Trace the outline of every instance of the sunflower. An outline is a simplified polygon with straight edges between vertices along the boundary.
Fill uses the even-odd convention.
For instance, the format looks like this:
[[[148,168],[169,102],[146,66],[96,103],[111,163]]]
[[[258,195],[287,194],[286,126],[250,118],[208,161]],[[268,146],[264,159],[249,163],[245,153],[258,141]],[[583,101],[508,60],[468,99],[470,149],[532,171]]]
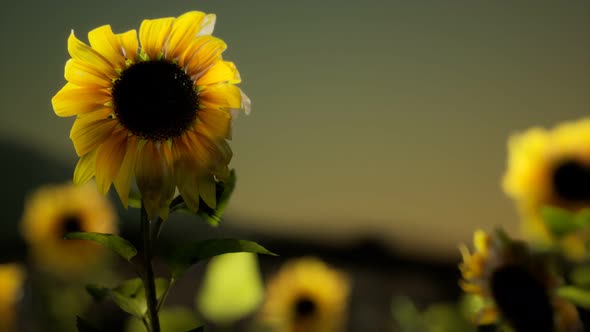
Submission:
[[[510,138],[509,143],[508,167],[503,180],[503,188],[508,195],[514,199],[523,218],[523,231],[525,235],[538,241],[542,244],[549,244],[554,240],[541,216],[541,208],[548,206],[561,208],[574,212],[590,207],[590,118],[574,122],[565,123],[551,130],[535,128]],[[585,248],[575,236],[564,239],[563,243],[570,256],[580,256],[585,254]]]
[[[342,272],[335,270],[316,258],[302,258],[285,264],[281,269],[269,282],[267,288],[267,297],[262,310],[262,320],[273,326],[277,332],[328,332],[343,331],[345,320],[350,286],[347,278]]]
[[[570,303],[556,296],[557,289],[561,282],[559,278],[552,272],[546,258],[533,256],[524,243],[512,240],[501,234],[492,236],[478,229],[474,235],[474,252],[470,253],[466,246],[460,246],[463,261],[459,266],[462,276],[459,284],[464,291],[480,298],[484,304],[481,311],[476,315],[475,320],[477,324],[491,324],[497,322],[500,316],[506,321],[517,331],[556,331],[561,332],[576,331],[581,324],[575,307]]]
[[[27,199],[21,225],[21,231],[31,250],[33,257],[40,268],[61,277],[75,277],[80,276],[94,267],[98,267],[106,257],[104,249],[98,245],[87,241],[69,240],[63,239],[66,233],[78,231],[105,233],[117,233],[115,213],[109,201],[97,191],[95,187],[89,184],[78,186],[70,184],[63,185],[53,185],[40,188]]]
[[[17,312],[16,311],[16,306],[20,296],[25,276],[25,272],[23,267],[17,264],[0,264],[0,331],[10,332],[12,331],[16,331],[15,325]]]
[[[166,220],[169,212],[169,205],[177,189],[191,210],[198,211],[200,199],[211,208],[216,207],[215,180],[226,180],[232,152],[226,140],[231,138],[231,119],[235,110],[242,109],[249,111],[249,100],[236,85],[241,80],[234,63],[223,60],[221,55],[227,44],[212,35],[216,15],[193,11],[174,18],[162,18],[142,21],[139,31],[139,41],[135,29],[115,35],[108,24],[88,32],[90,46],[78,40],[72,32],[68,40],[68,50],[71,58],[65,65],[65,77],[68,82],[52,99],[54,111],[59,117],[77,116],[69,135],[80,158],[74,173],[74,184],[84,183],[95,176],[99,192],[106,193],[113,184],[124,206],[128,206],[131,185],[135,183],[150,219],[160,216]]]

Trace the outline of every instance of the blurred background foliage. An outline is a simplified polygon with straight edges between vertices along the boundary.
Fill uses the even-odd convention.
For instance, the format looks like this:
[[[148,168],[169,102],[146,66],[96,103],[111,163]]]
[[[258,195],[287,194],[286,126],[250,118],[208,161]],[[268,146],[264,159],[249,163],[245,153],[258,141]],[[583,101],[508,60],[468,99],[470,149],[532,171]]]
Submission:
[[[229,43],[224,57],[237,63],[244,81],[242,87],[254,102],[251,116],[238,118],[232,145],[239,180],[224,222],[216,229],[188,215],[175,215],[166,223],[161,242],[162,252],[179,241],[197,238],[238,236],[258,241],[282,257],[259,257],[264,278],[277,271],[282,260],[312,253],[349,272],[354,283],[349,329],[383,331],[392,327],[391,300],[395,294],[413,299],[402,308],[407,315],[437,317],[437,313],[452,308],[421,312],[428,302],[456,300],[460,293],[457,284],[458,243],[469,242],[473,229],[501,226],[517,235],[518,219],[513,205],[500,190],[500,179],[505,169],[507,136],[535,125],[548,126],[590,114],[590,5],[589,1],[445,2],[368,0],[363,2],[321,1],[175,1],[26,1],[6,3],[0,15],[0,37],[4,46],[0,63],[0,128],[2,223],[0,235],[0,262],[26,259],[27,250],[18,229],[25,196],[41,185],[70,180],[77,159],[67,135],[72,122],[54,116],[49,100],[64,83],[62,66],[67,59],[66,39],[72,28],[81,39],[91,28],[108,23],[118,32],[138,27],[142,19],[176,15],[189,10],[213,11],[218,17],[215,35]],[[184,278],[170,296],[171,304],[194,304],[194,296],[203,274],[201,265]],[[124,211],[114,199],[121,216],[120,229],[126,237],[137,233],[137,210]]]

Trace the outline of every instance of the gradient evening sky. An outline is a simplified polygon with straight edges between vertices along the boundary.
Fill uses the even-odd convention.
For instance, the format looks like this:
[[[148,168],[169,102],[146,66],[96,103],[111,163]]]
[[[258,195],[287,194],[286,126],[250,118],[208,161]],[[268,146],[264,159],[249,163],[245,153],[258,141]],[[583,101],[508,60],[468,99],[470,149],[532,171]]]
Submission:
[[[502,225],[516,232],[518,220],[512,204],[501,192],[500,181],[505,165],[507,136],[532,126],[551,126],[561,121],[590,116],[590,1],[334,1],[223,0],[215,1],[38,1],[25,1],[5,3],[1,16],[2,62],[0,139],[18,140],[73,168],[77,160],[68,135],[73,119],[60,119],[53,114],[49,99],[64,84],[63,65],[67,59],[66,40],[71,28],[84,40],[90,29],[109,22],[116,32],[138,27],[142,19],[178,15],[191,9],[217,13],[216,34],[230,45],[224,57],[236,63],[244,80],[242,87],[253,101],[253,113],[248,117],[241,117],[235,122],[232,165],[238,169],[239,184],[230,206],[229,222],[270,232],[339,240],[371,234],[416,252],[455,254],[456,243],[469,240],[473,229]]]

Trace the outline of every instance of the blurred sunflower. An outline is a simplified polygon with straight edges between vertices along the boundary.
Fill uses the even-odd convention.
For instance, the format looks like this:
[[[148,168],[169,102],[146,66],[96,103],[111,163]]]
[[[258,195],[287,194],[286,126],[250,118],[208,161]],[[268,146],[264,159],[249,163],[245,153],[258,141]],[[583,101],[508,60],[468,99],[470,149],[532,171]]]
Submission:
[[[525,235],[545,244],[550,243],[553,239],[541,215],[541,208],[548,206],[559,207],[573,212],[590,207],[590,118],[575,122],[565,123],[551,130],[535,128],[510,138],[508,148],[508,166],[503,181],[503,188],[508,195],[514,199],[523,218],[523,231]],[[566,249],[574,256],[584,255],[585,251],[584,246],[573,238],[565,239]]]
[[[77,231],[105,233],[117,233],[116,217],[110,202],[91,185],[76,186],[71,184],[47,186],[40,188],[27,199],[21,225],[21,231],[30,248],[36,263],[44,270],[66,278],[77,277],[97,266],[105,259],[105,250],[98,245],[87,241],[65,240],[64,234]]]
[[[344,330],[350,285],[348,279],[342,272],[332,269],[323,262],[315,258],[303,258],[286,263],[281,269],[268,283],[266,300],[263,306],[261,319],[274,327],[273,331],[282,332],[335,332]]]
[[[76,152],[80,158],[74,174],[74,184],[84,183],[95,176],[99,192],[106,193],[113,184],[124,206],[128,206],[130,188],[134,178],[150,220],[158,216],[166,219],[169,212],[168,207],[177,187],[188,207],[197,212],[201,198],[211,209],[216,206],[215,181],[228,177],[228,165],[233,154],[225,139],[231,139],[231,121],[233,111],[240,109],[249,111],[250,101],[236,85],[242,81],[234,64],[223,60],[221,55],[227,45],[221,40],[211,36],[215,21],[215,15],[192,11],[175,18],[163,18],[142,21],[139,31],[139,43],[135,29],[115,35],[108,24],[88,32],[89,46],[77,39],[72,32],[68,40],[68,50],[71,58],[65,65],[65,77],[68,82],[51,100],[57,116],[77,116],[70,133]]]
[[[483,301],[483,306],[475,318],[477,324],[491,324],[496,322],[500,316],[512,326],[516,331],[561,332],[578,331],[581,324],[576,308],[570,303],[556,296],[557,288],[562,281],[550,270],[546,257],[536,257],[531,254],[525,244],[500,235],[492,236],[478,229],[474,235],[474,252],[470,253],[466,246],[460,246],[463,261],[459,266],[463,278],[459,283],[462,289],[469,294],[479,297]]]
[[[16,319],[17,313],[16,306],[20,296],[24,281],[25,276],[25,272],[23,267],[17,264],[0,264],[0,331],[9,332],[16,331]]]

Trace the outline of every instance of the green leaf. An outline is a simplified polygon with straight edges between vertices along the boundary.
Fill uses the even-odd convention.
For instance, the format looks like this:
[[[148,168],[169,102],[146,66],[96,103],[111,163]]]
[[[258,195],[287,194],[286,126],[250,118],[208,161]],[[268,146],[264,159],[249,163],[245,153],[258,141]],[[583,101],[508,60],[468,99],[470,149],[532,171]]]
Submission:
[[[199,209],[196,213],[201,218],[212,226],[218,226],[221,221],[235,187],[237,179],[235,172],[236,171],[232,169],[226,182],[216,181],[216,199],[217,203],[215,209],[210,207],[202,200],[200,200]],[[186,211],[192,213],[184,201],[181,196],[179,196],[173,200],[170,206],[170,211]]]
[[[127,280],[117,287],[108,291],[113,301],[124,311],[137,317],[143,317],[147,310],[147,307],[145,297],[145,293],[141,279],[137,278],[135,279]]]
[[[89,232],[73,232],[65,235],[65,239],[74,240],[83,240],[92,241],[97,243],[111,250],[119,255],[128,261],[130,261],[137,253],[137,249],[129,242],[123,238],[113,234],[108,234]]]
[[[84,319],[79,316],[76,316],[76,324],[78,332],[99,332],[99,330],[94,327],[88,322]]]
[[[138,278],[136,278],[125,281],[115,288],[108,288],[95,285],[88,285],[86,288],[89,293],[96,299],[103,299],[107,294],[120,309],[136,317],[140,318],[144,317],[147,312],[147,308],[144,288],[142,280]],[[168,286],[169,281],[163,278],[156,278],[155,282],[157,298],[160,298]]]
[[[205,327],[203,326],[196,328],[189,331],[186,332],[203,332],[205,331]]]
[[[245,252],[277,256],[262,246],[252,241],[233,239],[209,239],[196,242],[179,247],[169,258],[173,277],[177,279],[192,265],[198,263],[199,261],[223,254],[230,253]]]
[[[557,289],[557,295],[566,300],[568,300],[574,304],[581,307],[585,309],[590,309],[590,291],[584,290],[574,286],[564,286]]]
[[[550,228],[551,233],[559,237],[566,235],[569,233],[579,230],[583,226],[573,213],[567,210],[558,207],[546,206],[541,209],[541,213],[542,217],[546,224]]]

